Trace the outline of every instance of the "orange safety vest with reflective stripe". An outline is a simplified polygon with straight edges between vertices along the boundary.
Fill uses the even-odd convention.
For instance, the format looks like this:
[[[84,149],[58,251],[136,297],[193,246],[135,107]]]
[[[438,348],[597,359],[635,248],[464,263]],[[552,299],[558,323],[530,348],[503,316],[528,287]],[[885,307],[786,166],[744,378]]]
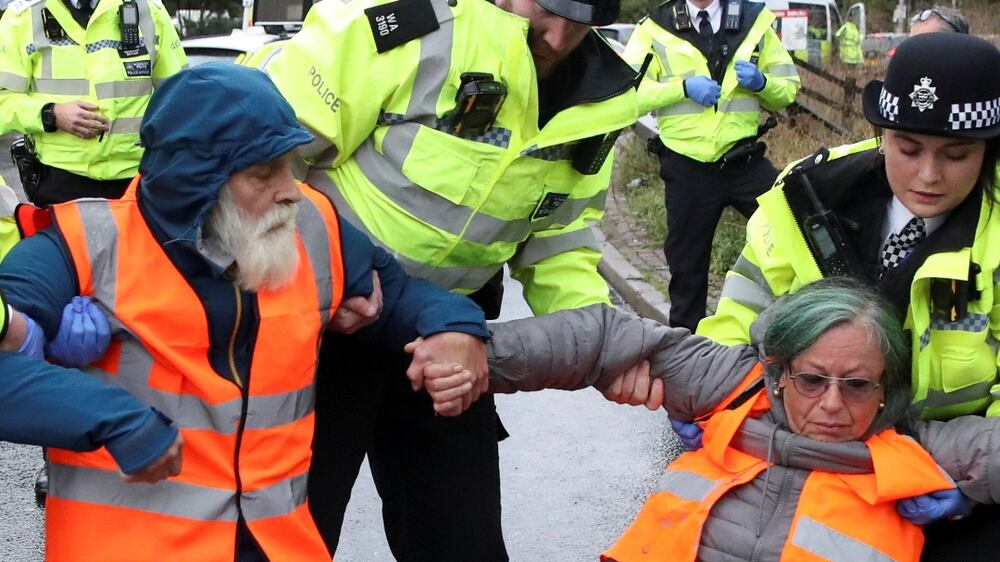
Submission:
[[[53,206],[56,224],[65,240],[77,272],[81,295],[92,295],[109,314],[112,325],[126,334],[89,373],[128,389],[135,397],[174,419],[185,439],[181,474],[153,485],[124,483],[112,458],[104,448],[90,454],[50,449],[50,491],[47,501],[47,559],[58,561],[128,562],[161,560],[234,561],[238,519],[243,519],[270,562],[331,560],[308,510],[306,490],[314,422],[314,378],[320,339],[343,294],[343,267],[336,210],[326,197],[305,185],[296,220],[300,266],[293,280],[282,289],[257,292],[259,322],[248,378],[225,379],[214,371],[209,361],[209,318],[197,294],[170,260],[140,214],[136,198],[137,177],[122,200],[84,200]]]
[[[52,224],[52,216],[48,207],[39,208],[28,204],[21,203],[16,206],[14,215],[18,230],[22,239],[26,238],[33,235]]]
[[[889,429],[881,432],[864,441],[871,453],[875,472],[864,474],[843,474],[813,470],[804,483],[780,561],[846,560],[882,562],[919,560],[924,540],[920,527],[901,517],[896,510],[896,500],[954,487],[953,483],[918,443]],[[715,503],[730,490],[754,480],[766,467],[765,461],[737,450],[729,444],[746,418],[760,415],[771,407],[764,390],[760,390],[755,396],[735,409],[716,411],[705,425],[702,450],[684,453],[668,466],[660,480],[658,490],[651,495],[635,520],[615,545],[601,556],[601,560],[612,562],[654,561],[696,561],[703,528]],[[747,380],[759,380],[764,371],[759,363],[748,375]],[[750,385],[743,384],[730,398],[737,396]]]

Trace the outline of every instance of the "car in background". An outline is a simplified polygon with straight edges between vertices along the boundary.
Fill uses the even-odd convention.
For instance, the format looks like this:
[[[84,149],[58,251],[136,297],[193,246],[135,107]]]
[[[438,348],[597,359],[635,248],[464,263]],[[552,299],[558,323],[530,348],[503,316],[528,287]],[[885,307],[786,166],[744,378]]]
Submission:
[[[185,38],[181,42],[187,56],[189,66],[195,66],[209,62],[220,62],[239,63],[249,56],[269,43],[290,37],[290,35],[269,33],[262,27],[252,27],[247,29],[234,29],[229,35],[222,35],[200,36]]]

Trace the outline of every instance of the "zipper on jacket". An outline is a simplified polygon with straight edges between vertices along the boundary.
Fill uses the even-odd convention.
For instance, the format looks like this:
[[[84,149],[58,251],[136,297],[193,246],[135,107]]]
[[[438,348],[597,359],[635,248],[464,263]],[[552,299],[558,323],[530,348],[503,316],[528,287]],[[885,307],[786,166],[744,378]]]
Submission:
[[[234,383],[239,387],[241,395],[241,410],[238,422],[233,461],[234,476],[236,488],[235,495],[237,514],[237,527],[245,520],[242,505],[242,483],[240,469],[240,456],[245,423],[248,413],[248,390],[237,370],[235,359],[235,342],[242,318],[243,302],[241,292],[234,281],[233,285],[236,299],[236,312],[233,330],[229,341],[228,356],[229,364]],[[239,551],[235,555],[239,557]]]
[[[787,450],[791,442],[791,435],[787,436],[782,444],[782,451],[778,461],[783,464],[784,472],[781,483],[779,486],[778,496],[775,509],[768,520],[769,524],[782,514],[787,504],[787,500],[789,495],[789,489],[792,479],[792,468],[785,465],[788,451]],[[767,533],[762,532],[760,537],[756,538],[752,551],[751,562],[759,562],[761,558],[762,542]],[[762,502],[766,496],[767,492],[766,487],[763,491]]]

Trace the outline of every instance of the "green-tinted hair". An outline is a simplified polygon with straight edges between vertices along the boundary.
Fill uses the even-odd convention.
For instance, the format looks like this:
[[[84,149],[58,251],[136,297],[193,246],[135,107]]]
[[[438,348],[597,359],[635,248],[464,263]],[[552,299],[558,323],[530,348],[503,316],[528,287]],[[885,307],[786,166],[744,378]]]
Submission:
[[[900,323],[890,304],[868,287],[853,279],[838,277],[816,281],[785,297],[775,305],[777,309],[764,337],[764,349],[767,356],[767,375],[777,381],[786,367],[830,329],[845,325],[862,325],[885,358],[882,380],[884,387],[885,406],[875,423],[884,427],[895,423],[904,417],[910,401],[909,348]]]

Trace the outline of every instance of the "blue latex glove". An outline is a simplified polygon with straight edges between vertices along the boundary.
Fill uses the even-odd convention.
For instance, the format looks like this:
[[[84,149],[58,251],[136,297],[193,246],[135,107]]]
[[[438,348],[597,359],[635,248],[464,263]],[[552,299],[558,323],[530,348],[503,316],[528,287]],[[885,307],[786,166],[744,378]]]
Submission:
[[[752,91],[757,92],[761,91],[766,84],[766,80],[764,76],[755,65],[749,62],[740,60],[735,62],[735,68],[738,82],[744,87]]]
[[[699,104],[707,107],[715,104],[718,100],[721,94],[721,89],[718,83],[714,80],[708,77],[699,75],[688,78],[684,81],[684,86],[687,97]]]
[[[62,365],[72,367],[83,367],[103,357],[110,344],[110,326],[106,317],[88,297],[76,296],[64,308],[58,332],[55,337],[45,348],[46,355]]]
[[[20,312],[26,323],[26,336],[17,352],[36,359],[44,359],[44,351],[45,339],[43,330],[38,325],[31,317]]]
[[[974,506],[973,502],[956,488],[939,491],[904,499],[897,502],[897,512],[905,518],[918,525],[925,525],[946,517],[951,518],[960,518],[969,514]]]
[[[703,431],[700,426],[693,422],[684,422],[673,419],[668,416],[668,419],[675,433],[678,435],[687,451],[694,451],[699,449],[703,446],[702,441]]]

